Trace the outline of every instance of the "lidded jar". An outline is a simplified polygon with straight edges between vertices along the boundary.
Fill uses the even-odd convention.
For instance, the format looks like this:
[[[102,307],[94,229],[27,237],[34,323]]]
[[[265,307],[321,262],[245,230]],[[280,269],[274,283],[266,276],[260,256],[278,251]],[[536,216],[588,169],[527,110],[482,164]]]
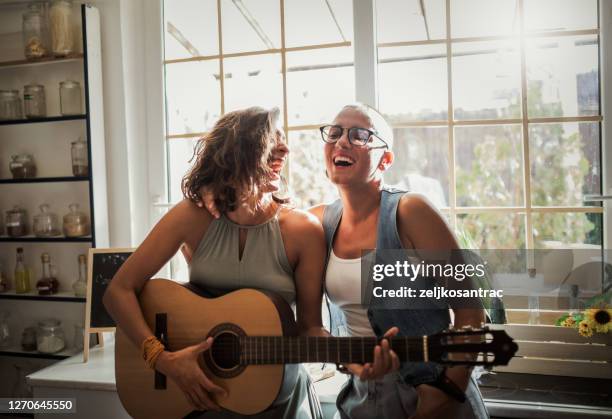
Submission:
[[[35,59],[44,57],[48,55],[47,25],[44,12],[41,3],[32,3],[28,5],[28,9],[23,15],[22,31],[25,57],[28,59]]]
[[[6,211],[5,224],[8,236],[13,237],[20,237],[24,236],[28,234],[28,218],[27,211],[17,205],[15,205],[12,210]]]
[[[57,236],[61,234],[59,226],[58,218],[56,214],[49,211],[49,205],[45,204],[39,206],[41,212],[34,216],[34,234],[39,237],[50,237]]]
[[[45,89],[43,85],[32,84],[24,86],[24,111],[26,118],[41,118],[46,116],[46,106]]]
[[[42,353],[48,353],[50,354],[60,352],[65,346],[65,335],[63,330],[61,327],[61,321],[54,319],[47,319],[38,323],[38,327],[36,332],[37,350]]]
[[[11,160],[9,164],[9,168],[14,179],[28,178],[32,178],[36,176],[37,168],[33,157],[29,154],[20,154],[16,155],[12,155]]]
[[[79,205],[74,203],[69,205],[70,212],[63,217],[63,230],[66,237],[79,237],[86,236],[90,234],[90,225],[88,216],[84,213],[79,211]]]
[[[13,120],[22,118],[22,109],[21,98],[18,90],[0,90],[0,120]]]
[[[62,115],[78,115],[82,113],[82,108],[81,87],[79,82],[71,80],[60,82],[60,111]]]
[[[74,176],[89,176],[89,167],[88,156],[87,143],[80,138],[79,140],[71,143],[71,147],[72,169]]]
[[[72,24],[72,0],[54,0],[51,5],[49,12],[49,18],[51,29],[52,52],[55,56],[62,57],[69,55],[74,52],[74,36]]]

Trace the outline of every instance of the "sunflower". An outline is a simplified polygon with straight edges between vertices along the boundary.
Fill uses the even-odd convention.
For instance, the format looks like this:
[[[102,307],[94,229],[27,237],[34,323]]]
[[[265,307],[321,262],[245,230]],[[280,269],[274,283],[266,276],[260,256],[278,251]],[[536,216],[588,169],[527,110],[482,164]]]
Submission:
[[[578,325],[579,332],[581,336],[586,337],[591,337],[593,334],[593,329],[587,320],[582,320]]]
[[[608,333],[612,328],[612,309],[601,307],[599,308],[593,308],[585,310],[585,319],[594,330],[599,333]]]

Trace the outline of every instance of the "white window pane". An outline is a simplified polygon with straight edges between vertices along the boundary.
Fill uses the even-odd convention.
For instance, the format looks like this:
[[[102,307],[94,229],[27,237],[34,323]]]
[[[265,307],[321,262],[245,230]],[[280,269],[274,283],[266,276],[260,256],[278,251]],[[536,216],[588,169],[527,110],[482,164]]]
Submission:
[[[441,39],[446,37],[446,4],[445,0],[410,0],[406,1],[390,0],[376,0],[376,6],[378,41],[379,43]],[[420,3],[424,4],[424,10],[421,9]]]
[[[527,31],[556,31],[567,30],[594,29],[598,28],[598,23],[597,0],[524,0],[525,22],[525,27]]]
[[[530,117],[547,117],[599,115],[599,85],[598,44],[596,36],[581,36],[579,37],[567,37],[536,39],[528,40],[527,55],[528,89],[528,111]]]
[[[457,216],[457,230],[479,249],[521,249],[525,248],[525,215],[520,213],[515,214],[493,213],[482,213],[480,214],[463,214]]]
[[[597,248],[602,246],[602,214],[568,213],[537,213],[533,215],[533,230],[536,248]]]
[[[222,0],[221,4],[222,18],[222,32],[223,54],[232,53],[263,50],[280,48],[280,0]]]
[[[513,206],[522,206],[524,202],[522,148],[522,125],[496,125],[492,126],[455,127],[455,152],[457,195],[457,206],[490,206],[494,207]]]
[[[520,24],[517,4],[517,0],[451,0],[451,32],[453,38],[460,37],[475,37],[488,36],[511,35],[519,32]]]
[[[219,72],[219,60],[208,60],[204,61],[169,64],[165,65],[166,87],[166,113],[168,134],[179,134],[201,132],[208,130],[220,116],[221,110]]]
[[[403,189],[424,194],[438,208],[448,207],[449,197],[449,169],[448,146],[448,127],[420,127],[418,128],[395,128],[393,150],[395,157],[393,164],[390,169],[385,172],[384,177],[385,183]]]
[[[599,194],[601,190],[601,179],[599,123],[565,123],[563,124],[530,124],[529,128],[532,189],[532,206],[573,206],[594,205],[595,203],[583,203],[583,194]]]
[[[293,47],[350,41],[353,39],[352,6],[352,0],[317,0],[313,1],[293,0],[285,0],[285,47]]]
[[[198,141],[197,137],[187,139],[172,139],[167,141],[167,151],[169,183],[169,187],[170,203],[176,203],[183,199],[181,188],[181,183],[182,179],[187,173],[195,161],[190,161],[194,153],[194,148]]]
[[[426,46],[379,48],[379,106],[381,111],[388,116],[389,122],[396,123],[424,120],[447,120],[448,110],[448,92],[446,50],[445,45],[430,45]]]
[[[344,47],[340,48],[330,48],[308,51],[293,52],[287,53],[287,85],[288,117],[290,126],[300,125],[321,124],[331,121],[344,105],[354,101],[355,97],[353,58],[352,48]]]
[[[290,150],[289,159],[289,183],[294,205],[298,208],[307,208],[316,205],[333,201],[338,197],[337,189],[329,180],[326,175],[323,150],[324,144],[318,130],[314,131],[289,131],[289,146]]]
[[[521,93],[520,62],[519,43],[514,42],[494,42],[458,43],[453,45],[453,96],[454,116],[456,120],[483,119],[494,119],[521,118]]]
[[[185,58],[207,55],[215,55],[219,53],[217,18],[217,0],[164,0],[163,4],[164,10],[164,52],[166,60]]]
[[[267,54],[263,55],[247,56],[224,59],[224,72],[225,112],[253,106],[258,106],[267,108],[278,107],[282,112],[283,106],[281,60],[280,54]]]

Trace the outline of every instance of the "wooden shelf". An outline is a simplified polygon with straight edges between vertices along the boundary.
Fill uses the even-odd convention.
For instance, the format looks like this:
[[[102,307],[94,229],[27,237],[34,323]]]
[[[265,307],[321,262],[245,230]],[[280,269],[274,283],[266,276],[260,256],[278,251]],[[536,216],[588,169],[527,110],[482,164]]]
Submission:
[[[18,294],[13,290],[11,290],[0,294],[0,299],[25,300],[49,301],[62,302],[70,302],[81,303],[86,301],[85,297],[77,297],[71,292],[62,292],[52,295],[39,295],[35,292],[31,292],[23,294]]]
[[[21,357],[30,358],[47,359],[51,359],[58,360],[65,359],[80,353],[80,350],[78,351],[73,348],[65,349],[57,353],[53,354],[49,354],[41,353],[37,351],[25,351],[20,347],[11,346],[6,348],[0,348],[0,356]]]
[[[22,119],[14,120],[0,120],[0,126],[5,125],[17,125],[26,124],[43,123],[56,122],[78,120],[85,120],[87,117],[87,115],[84,114],[80,115],[56,116],[41,118]]]
[[[39,59],[33,60],[27,60],[25,59],[0,62],[0,69],[7,68],[15,68],[22,67],[39,66],[77,61],[81,61],[83,58],[83,54],[74,54],[69,56],[60,58],[51,57],[47,57]]]
[[[76,177],[74,176],[67,176],[65,177],[48,177],[34,178],[12,179],[0,179],[0,184],[31,184],[44,183],[67,182],[80,182],[89,181],[91,177],[85,176]]]
[[[63,242],[67,243],[82,242],[89,242],[93,241],[91,236],[72,238],[69,238],[64,236],[52,237],[38,237],[30,235],[31,236],[18,237],[0,236],[0,242]]]

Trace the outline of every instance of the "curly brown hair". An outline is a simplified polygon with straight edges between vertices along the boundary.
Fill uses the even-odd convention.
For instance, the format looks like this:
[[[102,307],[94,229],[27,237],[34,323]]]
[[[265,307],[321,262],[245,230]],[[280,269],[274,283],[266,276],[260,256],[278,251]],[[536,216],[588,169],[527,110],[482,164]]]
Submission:
[[[261,186],[269,181],[272,171],[268,163],[278,133],[276,127],[279,114],[278,107],[269,110],[258,107],[251,107],[246,109],[230,112],[221,117],[210,132],[198,141],[192,158],[196,162],[182,180],[182,191],[185,198],[195,202],[201,201],[201,189],[206,188],[215,198],[215,205],[221,213],[234,211],[241,200],[258,197]],[[272,195],[275,201],[282,204],[288,201]]]

